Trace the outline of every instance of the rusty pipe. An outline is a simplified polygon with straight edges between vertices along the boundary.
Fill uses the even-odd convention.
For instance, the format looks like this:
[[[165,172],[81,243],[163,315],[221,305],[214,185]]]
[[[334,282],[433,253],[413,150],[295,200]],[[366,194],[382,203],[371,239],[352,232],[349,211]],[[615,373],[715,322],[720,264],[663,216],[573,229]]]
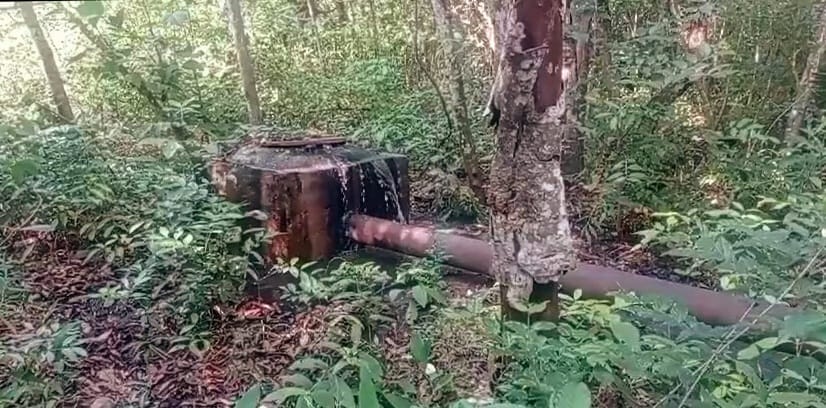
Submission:
[[[729,325],[757,320],[760,327],[772,324],[771,319],[788,315],[793,309],[777,304],[763,316],[759,315],[770,305],[749,298],[625,272],[612,268],[580,262],[577,269],[566,274],[560,280],[561,290],[569,294],[580,288],[583,298],[609,298],[611,293],[622,291],[635,293],[639,295],[657,295],[672,299],[681,304],[699,320],[712,325]],[[364,215],[352,215],[348,221],[348,234],[351,239],[362,244],[380,247],[419,257],[435,254],[448,264],[460,268],[490,275],[493,253],[488,242],[425,227],[411,226]]]

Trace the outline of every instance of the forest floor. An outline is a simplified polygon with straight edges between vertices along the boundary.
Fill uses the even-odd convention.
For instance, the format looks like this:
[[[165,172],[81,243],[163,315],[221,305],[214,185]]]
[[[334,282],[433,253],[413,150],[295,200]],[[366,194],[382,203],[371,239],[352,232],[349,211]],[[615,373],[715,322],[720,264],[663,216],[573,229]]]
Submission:
[[[36,330],[51,321],[80,321],[87,355],[64,393],[63,405],[103,408],[151,402],[163,407],[192,406],[231,406],[234,399],[258,381],[275,379],[301,355],[311,353],[327,335],[329,317],[346,309],[347,304],[335,303],[299,309],[280,301],[270,302],[249,298],[238,304],[214,306],[210,343],[199,347],[176,345],[177,332],[164,323],[165,305],[157,305],[148,310],[122,303],[109,304],[90,295],[118,279],[106,264],[83,263],[84,253],[68,238],[38,232],[19,237],[20,257],[25,256],[23,284],[30,295],[29,302],[0,322],[10,339],[25,339],[37,335]],[[460,397],[490,397],[495,367],[484,344],[467,340],[474,338],[473,328],[459,326],[445,330],[435,345],[438,366],[456,374],[455,383]],[[630,272],[671,278],[651,254],[628,244],[613,242],[580,248],[581,261],[615,267]],[[380,350],[387,364],[387,375],[390,379],[422,375],[408,354],[409,331],[399,321],[381,336]],[[450,304],[464,304],[471,298],[488,297],[494,305],[497,294],[485,280],[452,277],[446,280]],[[469,226],[465,233],[483,237],[482,226]],[[21,252],[33,242],[37,243],[29,254]],[[419,225],[433,224],[428,220],[418,220]]]

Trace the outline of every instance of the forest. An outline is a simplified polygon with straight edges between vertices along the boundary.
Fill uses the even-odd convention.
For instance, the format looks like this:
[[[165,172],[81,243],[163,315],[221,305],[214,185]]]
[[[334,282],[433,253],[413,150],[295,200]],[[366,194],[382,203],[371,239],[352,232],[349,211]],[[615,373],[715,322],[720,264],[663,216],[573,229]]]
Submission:
[[[0,407],[586,408],[681,407],[826,408],[826,78],[826,1],[812,0],[115,0],[0,2],[0,137]]]

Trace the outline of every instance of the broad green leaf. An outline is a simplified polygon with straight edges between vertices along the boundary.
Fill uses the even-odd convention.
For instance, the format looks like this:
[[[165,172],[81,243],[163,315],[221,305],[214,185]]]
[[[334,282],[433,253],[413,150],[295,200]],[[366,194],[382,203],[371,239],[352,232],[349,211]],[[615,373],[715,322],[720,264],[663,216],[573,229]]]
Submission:
[[[737,358],[740,360],[748,360],[753,359],[757,357],[764,351],[769,350],[775,347],[780,343],[777,337],[768,337],[757,341],[751,345],[742,350],[738,351]]]
[[[412,395],[417,393],[417,389],[415,385],[408,379],[400,379],[397,385],[401,388],[401,390],[408,394]]]
[[[412,296],[421,307],[425,307],[427,305],[428,297],[426,289],[422,285],[418,285],[412,288]]]
[[[339,376],[333,376],[332,382],[337,401],[345,408],[356,408],[356,405],[353,392],[349,385]]]
[[[441,290],[435,287],[425,286],[427,293],[431,299],[439,304],[447,304],[447,300]]]
[[[760,355],[760,351],[758,347],[754,345],[751,345],[741,350],[737,354],[737,360],[750,360],[756,358]]]
[[[77,6],[76,10],[80,15],[88,19],[94,23],[104,14],[104,6],[102,1],[83,1]]]
[[[301,388],[293,387],[283,387],[265,396],[262,400],[262,402],[275,402],[280,404],[289,399],[296,396],[308,395],[309,391]]]
[[[556,324],[552,322],[546,321],[538,321],[531,324],[531,329],[534,331],[541,332],[548,331],[552,331],[556,329]]]
[[[376,392],[376,389],[368,369],[364,366],[361,366],[359,373],[359,380],[358,407],[361,408],[380,408]]]
[[[819,396],[801,392],[772,392],[769,396],[769,404],[799,404],[796,406],[813,406],[810,404],[818,404],[814,406],[824,406]]]
[[[12,164],[10,169],[10,173],[15,184],[19,185],[28,178],[37,174],[39,170],[39,164],[33,160],[29,159],[23,159],[17,161]]]
[[[582,289],[578,288],[574,290],[572,297],[575,300],[579,300],[582,296]]]
[[[786,317],[781,326],[779,334],[782,338],[809,340],[816,340],[826,342],[826,314],[815,311],[805,311],[792,314]]]
[[[286,375],[281,377],[281,382],[284,384],[288,384],[293,385],[299,388],[308,389],[312,388],[313,382],[307,377],[299,373],[294,373],[296,374]]]
[[[526,313],[531,314],[536,314],[543,313],[548,307],[548,301],[544,301],[542,302],[529,304],[527,308],[526,309]]]
[[[581,382],[576,383],[567,383],[557,395],[557,402],[555,407],[560,408],[590,408],[591,404],[591,395],[587,385]]]
[[[261,395],[261,390],[260,385],[256,384],[249,389],[247,391],[235,404],[235,408],[257,408]]]
[[[410,345],[410,349],[411,353],[416,361],[420,363],[424,363],[428,362],[431,356],[431,345],[429,340],[422,339],[418,332],[414,332],[411,337]]]
[[[190,59],[185,62],[182,66],[186,69],[196,71],[203,69],[203,65],[199,62],[196,60]]]
[[[637,328],[632,324],[620,321],[612,321],[610,325],[611,331],[618,340],[628,345],[633,349],[639,349],[640,345],[640,334]]]
[[[307,396],[302,396],[297,399],[295,406],[295,408],[314,408],[312,404],[311,399]]]
[[[165,158],[170,159],[175,156],[175,155],[179,150],[183,150],[185,148],[181,144],[176,141],[172,140],[168,140],[167,142],[163,144],[162,148],[162,152]]]
[[[383,394],[384,398],[388,401],[393,408],[410,408],[414,405],[413,402],[405,398],[394,393],[384,392]]]
[[[365,352],[359,352],[359,357],[361,364],[365,366],[369,370],[372,377],[375,381],[380,381],[383,375],[383,370],[380,362],[376,358],[369,354]]]
[[[330,392],[326,390],[316,390],[311,393],[312,399],[320,406],[323,408],[335,408],[336,404],[334,395]]]
[[[778,338],[776,337],[767,337],[762,339],[755,342],[754,344],[762,350],[768,350],[773,348],[779,344]]]
[[[397,301],[404,292],[404,290],[400,289],[391,289],[388,293],[388,298],[393,302]]]

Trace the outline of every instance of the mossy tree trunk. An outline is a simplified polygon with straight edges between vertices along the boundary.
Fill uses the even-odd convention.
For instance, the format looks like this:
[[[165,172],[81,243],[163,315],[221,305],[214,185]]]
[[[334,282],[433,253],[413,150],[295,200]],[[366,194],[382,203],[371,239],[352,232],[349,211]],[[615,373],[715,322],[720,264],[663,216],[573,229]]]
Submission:
[[[567,116],[565,78],[574,62],[565,52],[566,0],[503,0],[497,19],[500,49],[499,71],[492,95],[492,107],[498,120],[495,157],[492,166],[489,199],[494,257],[492,268],[502,287],[502,312],[509,317],[525,316],[527,303],[546,302],[542,310],[532,309],[533,319],[555,319],[558,315],[557,282],[562,275],[575,267],[576,260],[565,203],[565,191],[561,166]]]

